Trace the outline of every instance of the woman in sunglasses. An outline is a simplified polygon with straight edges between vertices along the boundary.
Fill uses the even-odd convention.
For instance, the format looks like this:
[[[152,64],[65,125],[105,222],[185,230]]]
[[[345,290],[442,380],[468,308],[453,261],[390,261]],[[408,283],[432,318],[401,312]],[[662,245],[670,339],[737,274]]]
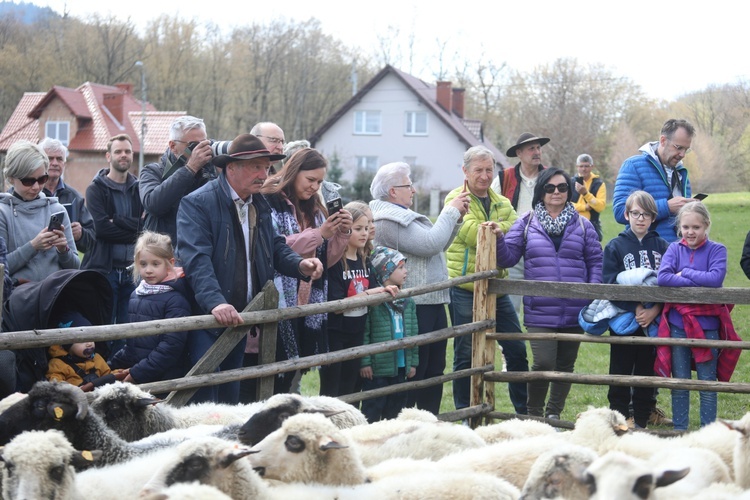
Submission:
[[[524,278],[528,280],[587,283],[602,283],[602,248],[595,229],[590,221],[579,215],[571,202],[571,177],[562,169],[548,168],[539,174],[532,201],[532,210],[518,219],[504,237],[496,222],[488,223],[497,236],[497,266],[512,267],[524,256]],[[530,333],[544,332],[583,333],[578,323],[578,312],[591,301],[578,299],[524,296],[524,323]],[[530,344],[533,356],[532,371],[548,371],[573,372],[579,346],[579,342],[531,340]],[[528,383],[528,415],[559,419],[570,389],[570,383],[537,381]],[[549,400],[545,403],[549,389]]]
[[[32,281],[40,281],[53,272],[63,269],[78,269],[80,264],[66,209],[53,197],[48,198],[42,191],[48,179],[49,160],[43,149],[28,141],[18,141],[10,147],[6,157],[4,171],[5,180],[10,187],[9,193],[0,193],[0,236],[5,239],[8,249],[7,259],[9,272],[14,282],[21,283]],[[53,215],[62,224],[57,228],[48,229]]]

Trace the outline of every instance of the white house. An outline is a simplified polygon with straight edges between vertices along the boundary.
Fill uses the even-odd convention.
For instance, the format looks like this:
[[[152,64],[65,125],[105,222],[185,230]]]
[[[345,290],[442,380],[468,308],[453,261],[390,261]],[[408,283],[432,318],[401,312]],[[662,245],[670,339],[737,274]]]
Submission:
[[[343,179],[353,181],[359,168],[375,172],[380,165],[396,161],[403,161],[411,165],[420,191],[443,193],[461,185],[464,177],[461,169],[463,153],[470,147],[482,144],[494,152],[498,166],[509,167],[508,159],[492,144],[484,139],[481,121],[464,118],[464,89],[452,88],[451,82],[438,82],[432,85],[390,66],[386,66],[309,138],[313,146],[329,158],[336,156],[343,171]]]

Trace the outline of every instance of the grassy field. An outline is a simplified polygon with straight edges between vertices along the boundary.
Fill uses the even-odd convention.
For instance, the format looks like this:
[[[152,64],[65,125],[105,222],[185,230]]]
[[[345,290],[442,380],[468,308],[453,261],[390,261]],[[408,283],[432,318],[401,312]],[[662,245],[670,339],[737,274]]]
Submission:
[[[750,193],[711,194],[705,203],[711,213],[712,223],[710,238],[725,245],[728,250],[728,270],[724,287],[749,287],[750,283],[738,265],[746,234],[750,228],[746,216],[750,208]],[[575,415],[590,406],[608,406],[607,388],[587,385],[573,385],[562,418],[566,420],[575,420]],[[580,349],[575,372],[590,374],[607,374],[609,363],[609,346],[605,344],[582,343]],[[737,420],[748,411],[748,395],[719,394],[719,417]],[[738,305],[733,311],[732,316],[736,330],[743,340],[750,340],[750,305]],[[601,216],[605,243],[616,236],[624,227],[615,222],[610,207]],[[732,378],[732,382],[750,382],[750,364],[747,360],[750,354],[743,353]],[[506,384],[496,384],[496,410],[512,412],[513,408],[509,400]],[[310,395],[318,393],[318,379],[316,371],[303,376],[303,394]],[[444,388],[441,412],[454,411],[451,383],[446,383]],[[699,420],[698,412],[699,404],[697,391],[691,394],[691,428],[697,427]],[[669,391],[661,389],[659,397],[659,405],[671,416],[671,400]],[[447,372],[452,368],[452,348],[449,344],[447,364]],[[530,363],[532,358],[529,348],[528,357]],[[498,359],[496,366],[501,366]]]

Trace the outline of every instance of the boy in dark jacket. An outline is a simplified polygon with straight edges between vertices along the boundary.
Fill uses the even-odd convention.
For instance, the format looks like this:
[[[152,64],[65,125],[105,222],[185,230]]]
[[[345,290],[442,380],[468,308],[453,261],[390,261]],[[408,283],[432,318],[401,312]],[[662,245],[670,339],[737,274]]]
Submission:
[[[418,328],[415,303],[412,298],[407,297],[369,307],[364,337],[364,345],[398,339],[418,335]],[[418,363],[418,347],[371,355],[363,358],[360,374],[363,379],[362,389],[365,391],[397,384],[415,376]],[[378,284],[386,288],[393,287],[399,289],[404,284],[407,274],[405,257],[398,251],[385,247],[376,247],[371,257],[371,275]],[[362,412],[370,422],[395,418],[406,405],[407,392],[403,392],[362,401]]]

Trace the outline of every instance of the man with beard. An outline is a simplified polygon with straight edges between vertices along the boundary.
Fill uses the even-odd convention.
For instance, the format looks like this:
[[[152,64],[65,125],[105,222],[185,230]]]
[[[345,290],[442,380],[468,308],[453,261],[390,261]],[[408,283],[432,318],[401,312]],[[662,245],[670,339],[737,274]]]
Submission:
[[[142,223],[142,207],[139,195],[138,181],[134,175],[129,172],[133,162],[132,142],[128,135],[122,134],[113,137],[108,141],[106,158],[110,166],[99,171],[86,191],[86,205],[94,220],[95,240],[93,248],[85,255],[82,268],[96,270],[106,275],[113,289],[113,304],[112,323],[126,323],[129,298],[135,287],[128,267],[133,263],[134,245]],[[109,344],[112,355],[125,342],[119,340]]]

